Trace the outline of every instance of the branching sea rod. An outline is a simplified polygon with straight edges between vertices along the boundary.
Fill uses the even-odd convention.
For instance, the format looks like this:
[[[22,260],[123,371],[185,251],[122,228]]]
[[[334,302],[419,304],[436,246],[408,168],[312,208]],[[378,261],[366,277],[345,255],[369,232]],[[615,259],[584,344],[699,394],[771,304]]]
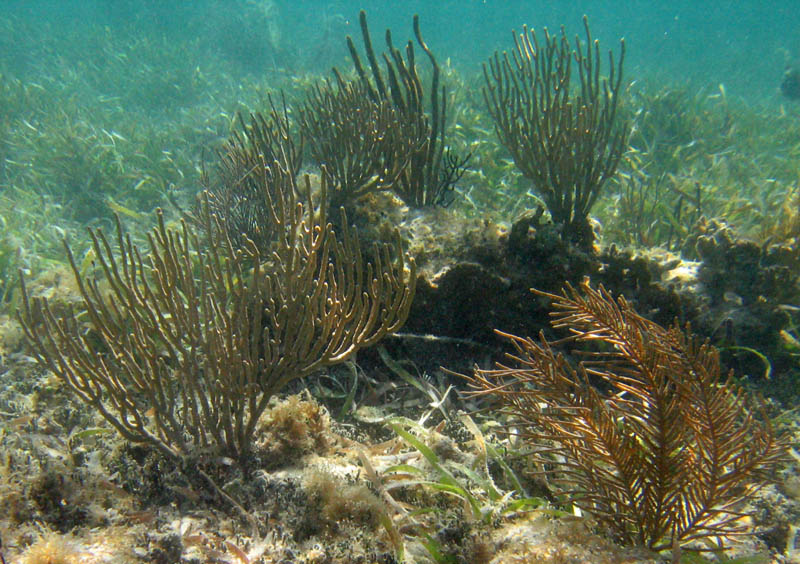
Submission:
[[[172,460],[180,460],[198,448],[209,447],[246,464],[251,451],[256,424],[271,398],[291,381],[306,376],[323,367],[346,360],[360,348],[373,344],[405,323],[414,293],[415,266],[405,260],[399,244],[375,246],[372,261],[364,261],[356,233],[345,226],[338,234],[326,220],[324,206],[315,214],[306,178],[307,203],[298,203],[294,189],[271,201],[276,233],[271,255],[265,257],[249,239],[240,249],[232,244],[222,220],[209,213],[207,204],[202,207],[203,241],[185,221],[179,229],[167,228],[160,212],[157,225],[149,235],[147,251],[135,247],[117,221],[116,251],[102,230],[90,231],[93,249],[101,271],[99,278],[83,276],[68,246],[67,251],[88,318],[88,331],[76,315],[55,313],[45,298],[31,297],[23,287],[24,309],[20,317],[35,356],[85,402],[91,405],[128,440],[151,445]]]
[[[542,198],[555,223],[562,225],[565,237],[583,246],[591,245],[593,238],[587,216],[598,197],[605,182],[613,176],[627,145],[629,125],[616,122],[625,50],[621,40],[619,58],[615,66],[613,55],[609,52],[609,76],[600,80],[601,55],[598,42],[592,40],[587,19],[584,18],[586,45],[585,52],[577,36],[573,50],[563,28],[559,35],[552,35],[545,29],[541,45],[535,31],[524,26],[522,33],[514,36],[515,46],[511,53],[495,54],[484,67],[485,84],[484,97],[500,141],[510,152],[516,165]],[[571,86],[574,76],[580,81],[576,88]]]

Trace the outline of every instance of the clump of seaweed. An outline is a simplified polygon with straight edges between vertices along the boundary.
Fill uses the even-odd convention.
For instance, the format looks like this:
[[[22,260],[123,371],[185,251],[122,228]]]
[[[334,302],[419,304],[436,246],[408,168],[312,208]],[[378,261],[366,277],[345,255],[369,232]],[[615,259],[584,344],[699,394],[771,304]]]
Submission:
[[[746,532],[741,505],[775,474],[787,457],[786,441],[774,433],[767,418],[762,418],[731,375],[722,376],[718,351],[676,326],[666,329],[638,315],[622,296],[616,302],[602,287],[595,289],[585,282],[579,291],[568,285],[561,295],[536,293],[553,301],[553,327],[569,329],[572,335],[557,343],[503,334],[517,349],[510,365],[500,364],[495,370],[478,370],[467,378],[476,396],[487,396],[513,417],[512,428],[528,442],[540,470],[566,499],[601,522],[619,541],[659,551],[675,549],[701,539],[718,539]],[[553,349],[555,345],[586,344],[585,360],[576,366]]]
[[[310,452],[324,452],[331,442],[330,417],[326,409],[309,396],[292,395],[285,400],[270,408],[263,419],[258,432],[258,442],[264,452],[268,453],[267,459],[274,461],[279,461],[281,465],[285,465]]]
[[[373,529],[377,527],[386,510],[384,503],[365,483],[349,483],[341,477],[324,468],[311,467],[306,470],[304,477],[304,488],[311,499],[315,519],[320,527],[340,527],[342,520],[357,522]]]
[[[82,554],[76,547],[63,536],[55,534],[44,535],[28,548],[21,557],[20,564],[78,564],[82,559]]]

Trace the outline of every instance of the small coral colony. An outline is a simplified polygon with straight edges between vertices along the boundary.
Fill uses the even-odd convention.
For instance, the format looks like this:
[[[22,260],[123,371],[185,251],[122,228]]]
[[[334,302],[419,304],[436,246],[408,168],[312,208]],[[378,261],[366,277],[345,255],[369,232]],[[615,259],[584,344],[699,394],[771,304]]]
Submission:
[[[585,17],[579,34],[522,28],[506,51],[490,56],[475,78],[464,78],[431,51],[414,16],[412,41],[397,45],[390,30],[375,44],[362,11],[359,38],[346,37],[350,66],[261,95],[259,106],[230,116],[228,140],[204,156],[197,195],[171,189],[181,155],[144,146],[125,156],[126,135],[79,120],[47,132],[44,118],[26,119],[5,148],[6,177],[18,180],[4,204],[3,282],[4,338],[0,558],[18,555],[22,562],[144,561],[149,562],[640,562],[765,561],[792,557],[799,505],[794,448],[800,260],[798,197],[789,163],[782,161],[767,187],[741,181],[749,158],[768,168],[770,141],[759,140],[722,91],[695,96],[682,89],[634,88],[623,73],[627,46],[600,47]],[[43,232],[24,237],[11,212],[27,202],[18,159],[79,182],[71,192],[48,191],[38,221],[90,225],[87,236],[71,230],[62,247],[50,247]],[[147,162],[133,194],[103,192],[104,182],[137,158]],[[32,105],[39,93],[31,85],[4,78],[3,97]],[[53,137],[50,157],[26,140],[26,127]],[[785,113],[768,124],[799,133],[797,118]],[[792,98],[797,76],[788,71],[782,90]],[[138,211],[161,197],[162,211]],[[106,221],[89,221],[97,210],[107,210]]]

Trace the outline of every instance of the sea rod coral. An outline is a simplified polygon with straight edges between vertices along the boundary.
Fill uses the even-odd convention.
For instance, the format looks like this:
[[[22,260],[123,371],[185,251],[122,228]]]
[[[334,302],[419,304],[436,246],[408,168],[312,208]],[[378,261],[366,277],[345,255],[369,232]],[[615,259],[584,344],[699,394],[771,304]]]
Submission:
[[[406,319],[414,292],[414,267],[411,261],[409,277],[399,244],[376,247],[371,262],[364,260],[357,235],[342,217],[340,234],[327,221],[323,206],[315,213],[306,178],[306,203],[298,203],[292,175],[285,171],[271,191],[281,196],[270,201],[277,232],[270,256],[264,256],[250,240],[239,249],[232,244],[222,221],[203,207],[203,241],[184,220],[179,229],[168,228],[161,212],[144,251],[134,244],[117,221],[117,238],[112,243],[101,230],[89,231],[100,274],[84,276],[68,246],[67,253],[82,296],[85,314],[56,313],[45,298],[29,296],[23,285],[24,307],[20,317],[34,355],[81,399],[92,406],[126,439],[148,444],[176,463],[201,448],[211,448],[246,465],[252,450],[257,421],[272,397],[293,380],[310,375],[318,369],[344,361],[362,347],[370,345],[399,328]]]

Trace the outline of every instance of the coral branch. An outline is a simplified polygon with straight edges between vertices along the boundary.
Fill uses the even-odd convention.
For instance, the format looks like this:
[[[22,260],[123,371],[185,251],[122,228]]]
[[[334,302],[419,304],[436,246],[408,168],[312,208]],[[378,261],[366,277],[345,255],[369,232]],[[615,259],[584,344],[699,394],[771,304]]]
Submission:
[[[766,418],[758,419],[743,392],[731,376],[722,378],[717,350],[676,326],[666,329],[638,315],[622,296],[616,302],[602,287],[595,289],[585,283],[580,292],[570,286],[560,295],[535,292],[554,301],[553,326],[570,330],[573,335],[560,343],[593,344],[584,361],[574,366],[542,337],[539,341],[503,334],[517,349],[512,363],[489,370],[478,370],[468,378],[473,395],[493,397],[514,419],[513,424],[534,450],[533,456],[559,492],[603,523],[620,541],[662,551],[702,538],[718,538],[745,532],[740,505],[771,477],[787,455],[786,441],[774,434]]]

